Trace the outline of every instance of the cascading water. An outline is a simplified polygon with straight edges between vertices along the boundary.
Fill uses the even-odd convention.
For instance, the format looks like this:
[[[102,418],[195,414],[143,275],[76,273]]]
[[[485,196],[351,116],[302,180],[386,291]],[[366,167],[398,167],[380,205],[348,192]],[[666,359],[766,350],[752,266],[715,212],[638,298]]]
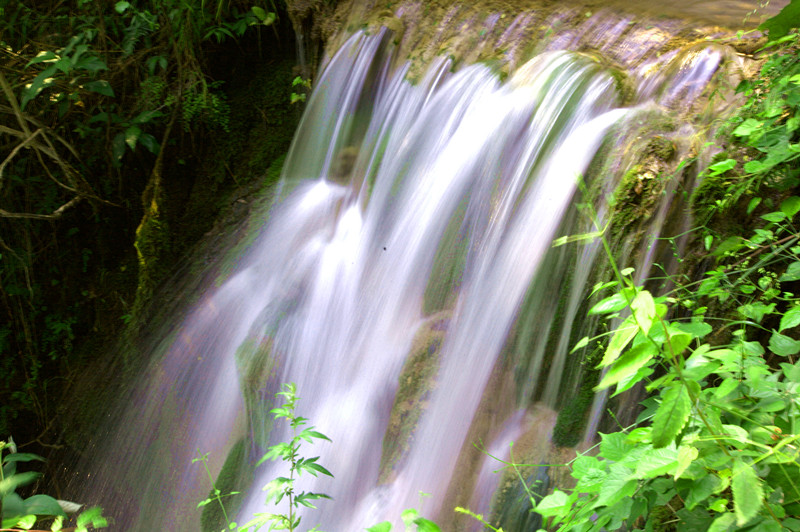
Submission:
[[[387,30],[350,36],[322,70],[283,170],[287,184],[267,223],[238,268],[219,288],[210,289],[162,344],[162,355],[123,418],[112,451],[126,457],[124,472],[101,472],[95,488],[139,499],[123,512],[126,530],[199,530],[195,507],[209,487],[193,457],[210,450],[213,470],[239,440],[240,462],[253,463],[269,444],[287,439],[283,426],[273,427],[268,412],[281,382],[296,382],[303,414],[333,441],[314,445],[312,452],[336,479],[301,478],[298,488],[332,495],[304,514],[306,526],[319,522],[326,531],[355,531],[384,520],[397,522],[405,507],[448,521],[446,506],[454,501],[485,513],[500,478],[470,453],[472,443],[496,440],[494,453],[506,443],[538,432],[544,446],[556,409],[577,377],[565,368],[599,247],[590,241],[578,249],[552,248],[553,239],[565,234],[594,230],[577,209],[578,183],[611,131],[620,134],[639,118],[701,93],[725,54],[714,47],[663,60],[657,69],[637,56],[637,68],[631,68],[636,96],[623,108],[620,77],[591,56],[551,49],[575,44],[576,34],[553,38],[550,48],[514,69],[506,81],[481,63],[453,71],[449,60],[439,57],[416,84],[405,81],[409,65],[392,67],[396,50]],[[265,509],[261,486],[287,471],[270,462],[254,470],[237,522]],[[597,50],[618,41],[629,19],[591,23],[606,28]],[[586,184],[601,199],[619,179]],[[668,76],[658,72],[672,58],[676,72]]]

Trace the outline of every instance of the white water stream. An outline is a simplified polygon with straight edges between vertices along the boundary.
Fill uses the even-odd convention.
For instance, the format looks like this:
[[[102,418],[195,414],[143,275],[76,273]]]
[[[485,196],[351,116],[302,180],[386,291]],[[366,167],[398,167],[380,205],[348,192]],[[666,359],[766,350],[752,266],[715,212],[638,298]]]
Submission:
[[[403,510],[414,506],[431,518],[451,511],[442,505],[459,477],[459,455],[474,443],[469,436],[485,395],[509,393],[489,387],[532,281],[565,298],[566,326],[549,354],[540,340],[528,365],[536,375],[512,395],[538,398],[554,409],[569,348],[570,329],[584,296],[581,287],[548,286],[542,264],[579,196],[577,184],[609,131],[638,114],[638,108],[620,108],[615,78],[594,59],[568,52],[545,52],[514,71],[504,83],[487,65],[471,65],[452,73],[448,61],[440,58],[417,85],[404,81],[405,68],[391,69],[391,41],[381,32],[370,36],[358,32],[332,57],[319,77],[284,168],[287,191],[233,276],[198,302],[172,337],[126,428],[117,451],[126,457],[127,467],[146,477],[147,496],[125,530],[197,530],[197,523],[188,517],[206,490],[199,466],[190,462],[197,450],[211,452],[215,471],[232,443],[245,436],[256,460],[267,444],[288,439],[283,426],[270,430],[269,410],[281,382],[297,383],[300,413],[331,439],[302,449],[335,474],[335,479],[302,477],[297,489],[324,492],[334,499],[303,515],[304,527],[319,523],[328,532],[357,531],[385,519],[397,523]],[[384,441],[400,384],[413,378],[402,371],[414,344],[439,326],[442,340],[430,352],[435,376],[421,382],[418,401],[424,405],[409,441]],[[671,100],[705,85],[720,61],[718,51],[698,52],[684,72],[665,80],[642,73],[640,107],[652,98]],[[258,467],[237,521],[267,509],[260,486],[287,471],[277,462]],[[525,424],[524,405],[498,413],[486,435],[519,436]],[[467,499],[486,506],[499,480],[483,465]],[[598,249],[590,243],[577,254],[574,278],[586,282]],[[559,302],[547,297],[534,298],[536,307],[526,315],[549,324]],[[400,459],[392,467],[380,464],[386,447],[398,446]],[[167,471],[149,472],[153,454],[166,457]],[[549,373],[543,390],[534,390],[542,367]],[[588,229],[585,219],[567,230]]]

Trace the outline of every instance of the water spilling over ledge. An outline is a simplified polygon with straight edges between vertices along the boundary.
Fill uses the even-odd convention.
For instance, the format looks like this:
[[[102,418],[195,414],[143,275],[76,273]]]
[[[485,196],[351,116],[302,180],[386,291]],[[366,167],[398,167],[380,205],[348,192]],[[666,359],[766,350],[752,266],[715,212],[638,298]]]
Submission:
[[[333,440],[313,448],[336,479],[303,478],[298,487],[332,495],[304,518],[331,531],[360,530],[381,520],[397,521],[403,508],[416,507],[454,531],[465,525],[451,521],[450,508],[458,503],[488,513],[501,476],[489,474],[492,462],[472,447],[479,441],[499,453],[514,439],[533,461],[545,461],[556,412],[571,403],[587,369],[578,363],[587,353],[568,351],[593,326],[584,319],[587,288],[604,269],[597,241],[553,248],[555,238],[594,230],[579,204],[592,201],[604,222],[613,216],[607,201],[614,195],[639,208],[615,219],[619,253],[644,276],[662,251],[652,243],[663,229],[676,236],[688,227],[676,190],[692,188],[692,168],[670,177],[670,164],[696,149],[691,140],[734,100],[709,100],[716,78],[736,77],[743,62],[730,46],[705,41],[728,33],[675,18],[653,22],[610,10],[586,11],[573,7],[478,15],[462,4],[445,8],[433,26],[423,24],[426,3],[409,1],[370,26],[342,36],[324,64],[285,163],[281,196],[235,271],[217,287],[208,286],[180,323],[172,324],[152,356],[152,365],[119,418],[119,429],[104,446],[107,466],[88,493],[106,493],[105,507],[131,530],[198,530],[196,503],[209,489],[201,469],[190,462],[198,450],[211,452],[215,473],[230,450],[246,471],[268,444],[287,439],[282,427],[273,428],[268,412],[280,382],[296,382],[301,397],[300,412]],[[238,522],[263,509],[261,486],[284,471],[268,463],[236,481],[245,492]],[[662,176],[637,167],[646,155],[664,163]],[[586,437],[591,438],[604,402],[599,398]]]

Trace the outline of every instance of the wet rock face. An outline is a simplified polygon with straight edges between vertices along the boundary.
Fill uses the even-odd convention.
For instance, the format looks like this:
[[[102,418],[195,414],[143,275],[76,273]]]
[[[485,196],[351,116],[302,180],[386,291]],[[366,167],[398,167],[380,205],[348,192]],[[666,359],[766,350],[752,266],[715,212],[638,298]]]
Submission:
[[[381,460],[380,483],[392,481],[392,472],[412,445],[414,430],[427,405],[427,400],[436,383],[436,377],[439,367],[440,350],[451,315],[451,311],[443,311],[427,319],[417,333],[410,353],[399,376],[398,387],[383,444]]]

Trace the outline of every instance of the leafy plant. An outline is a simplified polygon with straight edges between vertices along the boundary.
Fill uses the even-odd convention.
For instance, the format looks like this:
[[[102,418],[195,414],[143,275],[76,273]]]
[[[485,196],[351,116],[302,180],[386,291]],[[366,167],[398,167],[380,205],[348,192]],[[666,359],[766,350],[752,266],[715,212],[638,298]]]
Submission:
[[[17,493],[17,489],[30,484],[42,476],[35,472],[17,472],[17,464],[33,461],[44,461],[40,456],[29,453],[19,453],[12,438],[0,442],[0,513],[2,530],[31,530],[40,519],[53,518],[49,530],[56,532],[62,530],[68,512],[74,512],[81,508],[79,504],[57,500],[50,496],[42,494],[33,495],[24,499]],[[103,528],[107,526],[107,521],[102,515],[101,509],[96,507],[85,510],[78,516],[74,530],[76,532],[87,532],[90,526],[96,528]]]
[[[608,339],[600,366],[605,372],[597,389],[615,388],[614,396],[641,383],[651,395],[635,425],[610,434],[601,434],[601,442],[593,452],[580,455],[569,464],[577,484],[572,491],[558,489],[538,502],[534,510],[550,520],[549,526],[561,530],[655,529],[668,521],[690,529],[727,530],[737,526],[755,530],[800,530],[800,362],[800,341],[788,333],[800,324],[800,299],[780,285],[800,279],[800,233],[792,221],[800,209],[800,197],[785,198],[778,210],[760,216],[767,223],[748,239],[738,238],[736,246],[724,241],[716,251],[722,263],[697,284],[684,285],[674,296],[655,296],[633,282],[630,268],[620,271],[614,266],[616,280],[598,285],[595,290],[616,289],[588,311],[620,322]],[[709,304],[717,305],[716,314],[733,313],[727,320],[712,324],[706,314]],[[576,348],[599,340],[583,338]]]
[[[288,514],[258,513],[248,522],[240,526],[230,520],[222,502],[222,498],[239,493],[222,494],[215,486],[207,464],[208,453],[198,457],[192,462],[202,462],[212,483],[212,496],[199,503],[198,508],[216,501],[220,506],[229,529],[246,532],[258,530],[269,524],[269,530],[282,530],[293,531],[298,529],[301,519],[297,514],[300,507],[315,508],[313,501],[321,499],[331,499],[327,494],[313,492],[297,491],[295,487],[296,481],[304,472],[316,477],[320,474],[333,477],[332,473],[318,463],[319,457],[304,458],[300,453],[303,442],[312,443],[316,440],[331,441],[327,436],[315,430],[313,426],[306,426],[309,419],[296,415],[297,396],[295,383],[285,383],[275,397],[282,397],[284,401],[282,405],[271,410],[275,420],[282,419],[288,421],[292,437],[288,442],[281,442],[272,446],[257,463],[256,467],[270,460],[281,460],[289,466],[288,476],[275,478],[263,488],[267,493],[266,504],[277,504],[286,499],[288,506]]]

